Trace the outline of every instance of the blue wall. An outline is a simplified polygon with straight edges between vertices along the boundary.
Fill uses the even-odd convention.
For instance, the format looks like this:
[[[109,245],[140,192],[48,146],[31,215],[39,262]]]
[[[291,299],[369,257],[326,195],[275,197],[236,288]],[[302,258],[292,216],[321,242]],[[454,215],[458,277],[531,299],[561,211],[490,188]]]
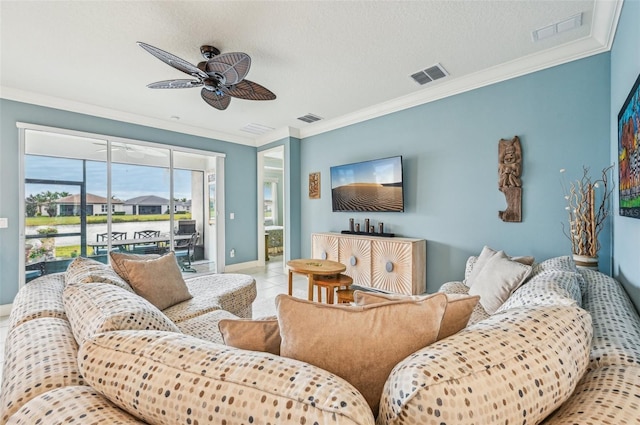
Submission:
[[[598,171],[616,159],[615,116],[639,71],[637,18],[640,5],[636,2],[626,2],[613,51],[563,65],[301,140],[290,137],[257,149],[250,147],[0,99],[0,217],[9,217],[10,228],[0,230],[0,305],[10,303],[18,288],[18,200],[18,161],[18,133],[14,122],[21,121],[226,153],[226,213],[235,212],[236,220],[226,222],[226,243],[236,248],[235,264],[257,259],[256,220],[257,151],[280,145],[285,145],[287,228],[288,258],[310,256],[310,233],[346,229],[350,216],[361,222],[366,218],[385,222],[385,229],[402,236],[427,239],[427,290],[433,292],[445,281],[462,279],[465,258],[478,253],[485,243],[514,255],[534,255],[538,259],[570,254],[570,243],[561,231],[566,219],[559,169],[564,168],[569,179],[578,178],[584,164]],[[399,154],[404,156],[406,213],[331,213],[330,166]],[[607,273],[614,272],[633,289],[640,288],[638,248],[640,221],[615,216],[615,250],[612,250],[612,228],[607,225],[601,235],[600,268]],[[498,217],[498,211],[506,208],[504,197],[497,189],[497,165],[498,139],[521,137],[524,155],[523,172],[523,223],[504,223]],[[308,173],[321,171],[321,200],[308,200],[306,184]]]
[[[0,217],[7,217],[9,221],[9,228],[0,230],[0,305],[10,304],[18,291],[19,256],[24,254],[19,247],[18,211],[20,201],[18,197],[19,185],[19,143],[16,122],[23,122],[95,133],[218,152],[226,154],[225,165],[225,207],[227,213],[235,212],[235,220],[227,220],[225,229],[226,245],[236,247],[236,255],[233,259],[226,257],[227,264],[239,263],[255,260],[257,252],[256,218],[257,198],[256,188],[257,170],[256,148],[207,138],[188,135],[70,112],[0,99]]]
[[[618,144],[617,116],[636,79],[640,73],[640,1],[625,1],[611,52],[611,104],[610,119],[611,161],[617,165]],[[613,275],[622,282],[634,301],[636,308],[640,310],[640,220],[626,217],[618,216],[618,196],[615,200],[614,222]]]
[[[514,255],[533,255],[540,260],[558,255],[571,255],[570,241],[563,235],[562,224],[567,221],[559,171],[563,167],[571,180],[580,176],[583,164],[597,171],[610,163],[609,122],[609,53],[570,63],[322,134],[304,139],[301,145],[301,180],[305,180],[309,172],[321,171],[321,200],[310,200],[302,194],[302,256],[310,256],[310,233],[347,229],[350,216],[362,223],[365,218],[384,222],[387,230],[402,236],[427,239],[427,291],[434,292],[443,282],[462,279],[467,256],[478,254],[485,244]],[[405,213],[333,213],[331,206],[330,166],[390,156],[404,155]],[[498,191],[498,139],[520,136],[523,149],[523,223],[505,223],[498,218],[498,211],[506,208],[504,195]],[[600,269],[609,273],[611,264],[610,228],[606,226],[601,235]]]

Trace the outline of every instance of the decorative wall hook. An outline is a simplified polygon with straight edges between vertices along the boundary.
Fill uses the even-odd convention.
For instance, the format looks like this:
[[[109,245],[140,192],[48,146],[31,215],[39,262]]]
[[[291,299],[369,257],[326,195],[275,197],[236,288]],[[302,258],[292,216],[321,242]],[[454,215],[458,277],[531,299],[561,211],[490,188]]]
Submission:
[[[515,136],[512,140],[505,139],[501,139],[498,146],[499,154],[499,164],[498,169],[499,181],[498,186],[500,191],[504,193],[507,204],[507,209],[503,211],[499,211],[499,217],[506,222],[522,222],[522,182],[520,177],[522,168],[522,150],[519,137]]]

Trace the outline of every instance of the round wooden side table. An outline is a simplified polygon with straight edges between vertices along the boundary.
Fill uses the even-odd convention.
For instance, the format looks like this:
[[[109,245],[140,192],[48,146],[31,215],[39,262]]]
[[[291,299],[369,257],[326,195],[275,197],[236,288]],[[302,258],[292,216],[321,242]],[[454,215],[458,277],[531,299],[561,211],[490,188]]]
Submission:
[[[335,261],[315,259],[295,259],[287,262],[288,274],[288,294],[292,296],[292,291],[293,273],[297,273],[307,275],[308,281],[308,299],[313,302],[313,295],[314,275],[319,276],[327,276],[340,274],[346,270],[346,266],[343,264]]]
[[[347,288],[353,283],[353,279],[350,276],[342,274],[337,275],[321,276],[314,275],[314,285],[317,285],[318,302],[322,302],[321,288],[325,288],[326,292],[326,301],[329,305],[334,303],[334,293],[336,289]]]

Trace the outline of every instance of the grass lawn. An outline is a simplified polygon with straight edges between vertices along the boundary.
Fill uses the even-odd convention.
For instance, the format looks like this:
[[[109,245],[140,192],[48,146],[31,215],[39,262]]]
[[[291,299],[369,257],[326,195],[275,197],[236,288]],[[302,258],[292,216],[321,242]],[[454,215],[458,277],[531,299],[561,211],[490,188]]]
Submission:
[[[80,224],[80,216],[69,216],[55,217],[41,216],[39,217],[26,217],[25,222],[26,226],[44,226],[67,225],[76,225]],[[168,214],[157,214],[153,215],[112,215],[112,223],[135,222],[168,221],[171,216]],[[107,222],[107,216],[87,216],[87,224],[98,224]],[[177,220],[182,219],[191,219],[191,213],[187,213],[185,214],[174,214],[174,218]]]

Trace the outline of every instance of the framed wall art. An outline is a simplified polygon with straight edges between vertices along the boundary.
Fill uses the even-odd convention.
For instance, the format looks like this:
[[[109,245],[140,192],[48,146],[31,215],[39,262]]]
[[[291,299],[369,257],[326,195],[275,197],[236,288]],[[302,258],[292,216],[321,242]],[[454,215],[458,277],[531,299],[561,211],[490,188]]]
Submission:
[[[321,178],[320,172],[314,172],[309,174],[309,199],[320,199],[320,176]]]
[[[640,74],[634,84],[618,115],[618,156],[619,178],[619,207],[620,215],[640,219]]]

